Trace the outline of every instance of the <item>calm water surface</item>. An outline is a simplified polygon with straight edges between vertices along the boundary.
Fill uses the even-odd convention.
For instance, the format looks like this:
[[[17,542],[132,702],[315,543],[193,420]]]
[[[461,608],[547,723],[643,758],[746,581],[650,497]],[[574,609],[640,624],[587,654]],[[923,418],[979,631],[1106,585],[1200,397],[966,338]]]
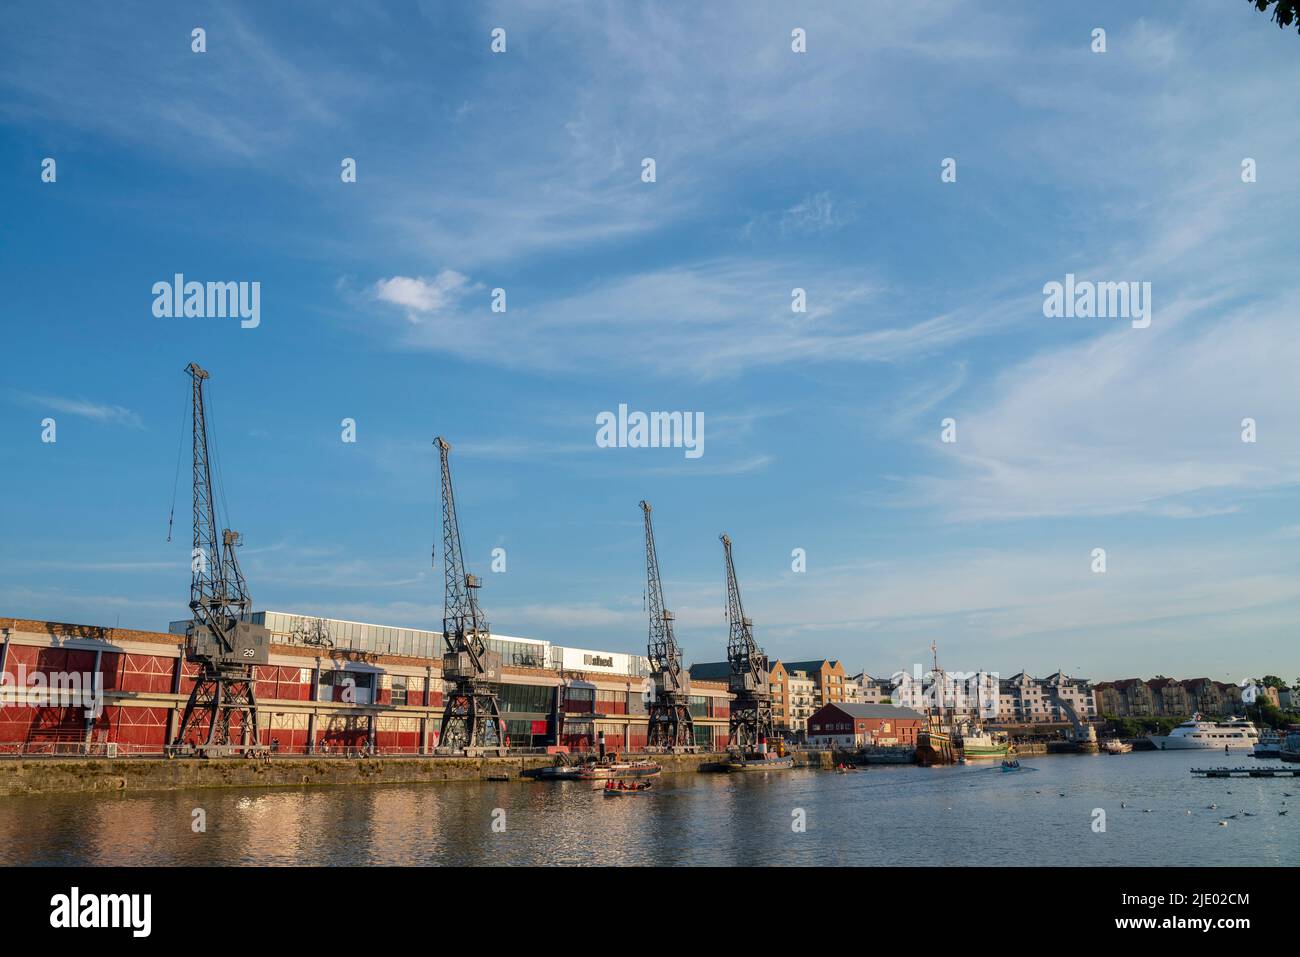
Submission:
[[[749,775],[695,774],[665,776],[648,795],[610,799],[580,783],[481,783],[290,789],[206,790],[119,796],[62,795],[0,799],[0,864],[432,865],[436,864],[879,865],[1017,864],[1300,865],[1300,779],[1201,779],[1187,773],[1192,766],[1252,766],[1255,758],[1201,753],[1136,753],[1122,756],[1056,756],[1021,759],[1028,772],[1002,773],[996,766],[978,765],[945,768],[877,767],[854,775],[805,770]],[[190,830],[195,807],[206,810],[207,833]],[[1094,807],[1106,810],[1106,833],[1091,831]],[[793,811],[806,814],[807,832],[792,831]],[[494,810],[505,810],[505,833],[492,831]],[[1240,815],[1223,828],[1217,822],[1233,813]]]

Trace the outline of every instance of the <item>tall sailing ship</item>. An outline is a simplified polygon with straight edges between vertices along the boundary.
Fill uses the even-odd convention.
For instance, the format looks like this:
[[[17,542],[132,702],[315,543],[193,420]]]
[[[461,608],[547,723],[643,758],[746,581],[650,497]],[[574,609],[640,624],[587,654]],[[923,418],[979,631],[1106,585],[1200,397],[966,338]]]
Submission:
[[[946,676],[937,663],[937,646],[932,641],[931,648],[933,661],[930,694],[931,700],[926,703],[927,726],[917,734],[915,752],[916,764],[926,767],[954,763],[956,758],[953,746],[951,722],[945,723]]]

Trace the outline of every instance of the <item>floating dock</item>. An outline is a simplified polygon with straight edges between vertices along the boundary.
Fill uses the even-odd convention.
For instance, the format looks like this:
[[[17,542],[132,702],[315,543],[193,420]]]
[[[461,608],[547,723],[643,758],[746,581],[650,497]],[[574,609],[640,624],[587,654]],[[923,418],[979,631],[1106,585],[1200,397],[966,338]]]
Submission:
[[[1218,778],[1247,777],[1261,778],[1284,777],[1295,777],[1300,771],[1300,764],[1295,767],[1263,768],[1239,767],[1235,768],[1194,768],[1189,771],[1194,775]]]

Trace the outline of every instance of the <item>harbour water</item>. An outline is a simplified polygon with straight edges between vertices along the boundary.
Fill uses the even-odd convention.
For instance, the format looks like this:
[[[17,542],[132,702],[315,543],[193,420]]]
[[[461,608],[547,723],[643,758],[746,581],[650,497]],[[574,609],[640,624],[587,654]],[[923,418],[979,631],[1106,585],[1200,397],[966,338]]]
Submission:
[[[1254,765],[1248,754],[1146,752],[1119,756],[1047,756],[1022,759],[1023,772],[1003,773],[995,762],[940,768],[880,766],[850,774],[805,770],[740,775],[686,774],[664,776],[650,794],[609,799],[585,783],[481,783],[184,791],[112,796],[73,794],[0,799],[0,863],[49,865],[242,864],[272,865],[621,864],[750,866],[771,865],[1300,865],[1300,779],[1205,779],[1189,774],[1190,767]],[[1105,811],[1105,833],[1092,829],[1098,807]],[[195,832],[196,811],[201,811],[205,830]]]

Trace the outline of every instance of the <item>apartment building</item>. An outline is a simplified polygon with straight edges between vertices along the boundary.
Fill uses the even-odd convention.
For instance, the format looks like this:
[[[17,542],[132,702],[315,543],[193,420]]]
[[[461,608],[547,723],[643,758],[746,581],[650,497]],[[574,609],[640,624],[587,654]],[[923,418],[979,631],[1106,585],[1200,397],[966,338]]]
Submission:
[[[774,722],[779,730],[801,734],[806,732],[808,720],[817,709],[829,703],[840,703],[846,700],[846,683],[849,677],[840,661],[826,659],[795,662],[776,661],[771,667],[770,676]]]
[[[936,685],[933,672],[922,675],[918,667],[912,673],[898,672],[884,686],[885,700],[919,711],[975,721],[995,720],[998,713],[998,675],[987,672],[942,672],[942,681]]]
[[[860,672],[845,679],[844,703],[873,704],[891,704],[892,681],[888,678],[878,679],[865,672]]]
[[[1209,716],[1221,716],[1243,713],[1241,688],[1234,684],[1214,681],[1207,678],[1179,679],[1157,676],[1152,679],[1129,678],[1099,683],[1095,686],[1098,714],[1117,717],[1184,717],[1196,712]]]
[[[1042,679],[1032,677],[1022,672],[998,682],[998,694],[997,723],[1005,724],[1070,723],[1069,709],[1082,722],[1094,720],[1098,714],[1095,691],[1090,681],[1070,677],[1059,672]]]

